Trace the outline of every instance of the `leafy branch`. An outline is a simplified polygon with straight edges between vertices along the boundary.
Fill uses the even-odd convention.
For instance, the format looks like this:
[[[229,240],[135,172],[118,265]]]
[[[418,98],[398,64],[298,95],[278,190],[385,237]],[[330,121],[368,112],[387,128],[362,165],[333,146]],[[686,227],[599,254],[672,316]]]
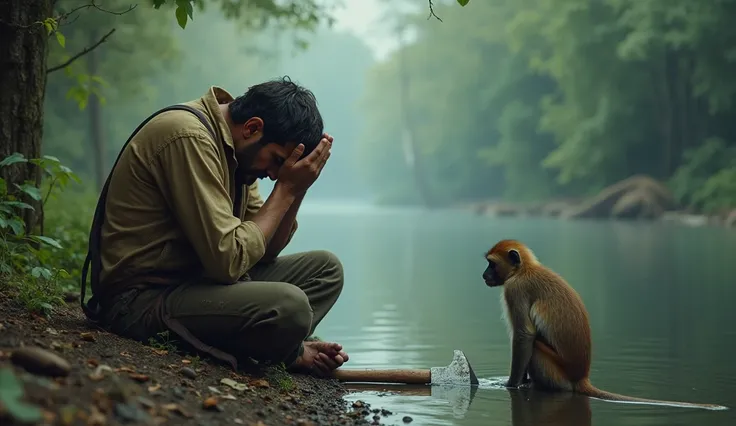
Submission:
[[[71,57],[66,61],[58,65],[51,67],[47,69],[47,74],[60,70],[65,68],[78,59],[83,56],[87,54],[105,42],[117,29],[113,28],[107,33],[103,36],[95,43],[85,48],[81,51]]]
[[[438,21],[443,22],[441,18],[437,15],[436,14],[434,10],[434,4],[433,0],[428,0],[429,10],[429,14],[427,18],[428,20],[432,18],[433,17],[438,20]],[[463,7],[467,5],[468,4],[470,0],[457,0],[458,4]]]

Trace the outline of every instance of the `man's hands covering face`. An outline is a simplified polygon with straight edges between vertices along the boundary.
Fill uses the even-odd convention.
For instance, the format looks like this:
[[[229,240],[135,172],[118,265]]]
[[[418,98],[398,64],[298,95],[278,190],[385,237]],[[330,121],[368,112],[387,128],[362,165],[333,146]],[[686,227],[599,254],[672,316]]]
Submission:
[[[317,147],[306,157],[300,160],[299,159],[303,153],[305,148],[303,144],[298,145],[280,168],[277,183],[286,188],[295,196],[303,195],[319,176],[330,155],[330,151],[333,139],[334,138],[325,132]]]

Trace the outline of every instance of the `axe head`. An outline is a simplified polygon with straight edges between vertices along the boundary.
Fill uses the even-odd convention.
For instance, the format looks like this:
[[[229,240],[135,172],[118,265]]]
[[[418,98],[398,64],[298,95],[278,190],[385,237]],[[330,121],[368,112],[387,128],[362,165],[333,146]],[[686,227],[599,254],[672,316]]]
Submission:
[[[431,385],[450,385],[475,386],[479,384],[478,380],[467,358],[463,352],[459,350],[454,350],[453,360],[447,367],[431,367]]]

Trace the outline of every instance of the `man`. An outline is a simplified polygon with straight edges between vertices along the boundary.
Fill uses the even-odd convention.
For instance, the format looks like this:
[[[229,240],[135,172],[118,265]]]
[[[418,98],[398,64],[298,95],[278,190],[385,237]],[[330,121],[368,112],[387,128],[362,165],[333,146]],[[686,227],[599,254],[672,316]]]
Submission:
[[[99,303],[102,321],[114,333],[144,342],[165,332],[199,350],[229,363],[233,368],[249,357],[259,361],[284,362],[291,371],[327,373],[349,360],[339,344],[307,339],[334,304],[343,289],[343,273],[340,261],[328,251],[316,251],[279,256],[297,229],[296,215],[302,200],[328,160],[333,138],[323,132],[323,122],[313,94],[286,78],[256,85],[235,99],[223,89],[214,86],[200,98],[185,104],[204,114],[200,117],[190,111],[177,110],[160,113],[141,126],[121,155],[110,177],[100,237],[100,283],[92,286]],[[257,180],[267,176],[277,182],[265,203],[259,194]]]

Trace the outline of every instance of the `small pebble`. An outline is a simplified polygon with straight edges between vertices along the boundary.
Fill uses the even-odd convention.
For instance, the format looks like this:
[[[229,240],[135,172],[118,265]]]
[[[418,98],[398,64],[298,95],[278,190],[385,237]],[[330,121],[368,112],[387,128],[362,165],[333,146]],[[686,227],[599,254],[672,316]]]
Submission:
[[[68,361],[53,353],[44,349],[37,347],[22,347],[13,351],[11,355],[11,362],[34,374],[40,374],[52,377],[56,377],[67,376],[71,370],[71,366]]]
[[[181,374],[190,379],[195,379],[197,375],[197,373],[192,369],[188,367],[183,367],[180,371]]]

